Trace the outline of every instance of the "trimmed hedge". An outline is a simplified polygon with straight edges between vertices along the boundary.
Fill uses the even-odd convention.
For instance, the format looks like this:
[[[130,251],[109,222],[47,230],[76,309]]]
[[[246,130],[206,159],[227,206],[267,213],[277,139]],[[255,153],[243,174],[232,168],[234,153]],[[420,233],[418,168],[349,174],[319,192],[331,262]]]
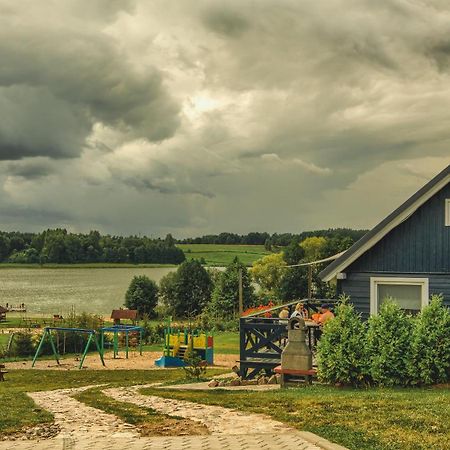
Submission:
[[[326,323],[318,347],[317,359],[319,379],[329,383],[359,386],[366,385],[397,386],[428,385],[438,383],[446,383],[450,381],[450,310],[442,304],[442,296],[433,296],[428,306],[417,316],[406,315],[392,300],[384,302],[378,315],[372,317],[365,323],[344,296],[336,309],[336,318]]]

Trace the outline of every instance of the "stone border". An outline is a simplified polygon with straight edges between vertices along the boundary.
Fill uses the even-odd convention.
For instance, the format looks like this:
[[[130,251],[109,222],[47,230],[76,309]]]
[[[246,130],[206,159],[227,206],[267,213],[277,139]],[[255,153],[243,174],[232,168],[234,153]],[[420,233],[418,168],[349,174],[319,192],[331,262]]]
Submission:
[[[325,450],[349,450],[349,449],[340,445],[327,440],[311,432],[305,431],[298,431],[298,434],[305,440]]]

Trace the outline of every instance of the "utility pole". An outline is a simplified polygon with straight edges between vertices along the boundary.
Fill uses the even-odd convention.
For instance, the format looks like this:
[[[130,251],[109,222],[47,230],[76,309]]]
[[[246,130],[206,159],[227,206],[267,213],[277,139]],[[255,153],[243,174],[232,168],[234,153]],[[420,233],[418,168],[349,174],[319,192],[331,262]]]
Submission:
[[[239,316],[241,317],[243,313],[243,289],[242,272],[242,268],[240,268],[239,271]]]

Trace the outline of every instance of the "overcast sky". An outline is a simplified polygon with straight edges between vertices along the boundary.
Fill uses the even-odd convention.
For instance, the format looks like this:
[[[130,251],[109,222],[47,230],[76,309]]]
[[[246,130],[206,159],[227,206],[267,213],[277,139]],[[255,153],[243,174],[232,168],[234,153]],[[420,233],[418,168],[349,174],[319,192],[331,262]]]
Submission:
[[[341,226],[356,228],[370,228],[450,162],[450,6],[447,0],[252,0],[63,0],[0,0],[0,229],[30,231],[57,226],[84,232],[94,228],[107,233],[190,236],[227,231],[245,233],[250,231],[289,232]]]

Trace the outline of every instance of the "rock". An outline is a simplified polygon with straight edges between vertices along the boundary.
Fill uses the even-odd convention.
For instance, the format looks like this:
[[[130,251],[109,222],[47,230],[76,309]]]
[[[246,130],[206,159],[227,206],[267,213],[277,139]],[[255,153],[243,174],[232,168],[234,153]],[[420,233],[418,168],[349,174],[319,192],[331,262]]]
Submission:
[[[218,387],[222,387],[226,386],[226,385],[225,381],[220,381],[218,385]]]
[[[272,384],[270,385],[277,384],[277,379],[276,375],[273,375],[268,379],[267,384]]]
[[[219,384],[220,383],[216,380],[212,380],[208,383],[208,387],[213,388],[217,387]]]
[[[234,379],[233,381],[232,379],[229,385],[232,386],[239,386],[241,385],[241,381],[238,379]]]

